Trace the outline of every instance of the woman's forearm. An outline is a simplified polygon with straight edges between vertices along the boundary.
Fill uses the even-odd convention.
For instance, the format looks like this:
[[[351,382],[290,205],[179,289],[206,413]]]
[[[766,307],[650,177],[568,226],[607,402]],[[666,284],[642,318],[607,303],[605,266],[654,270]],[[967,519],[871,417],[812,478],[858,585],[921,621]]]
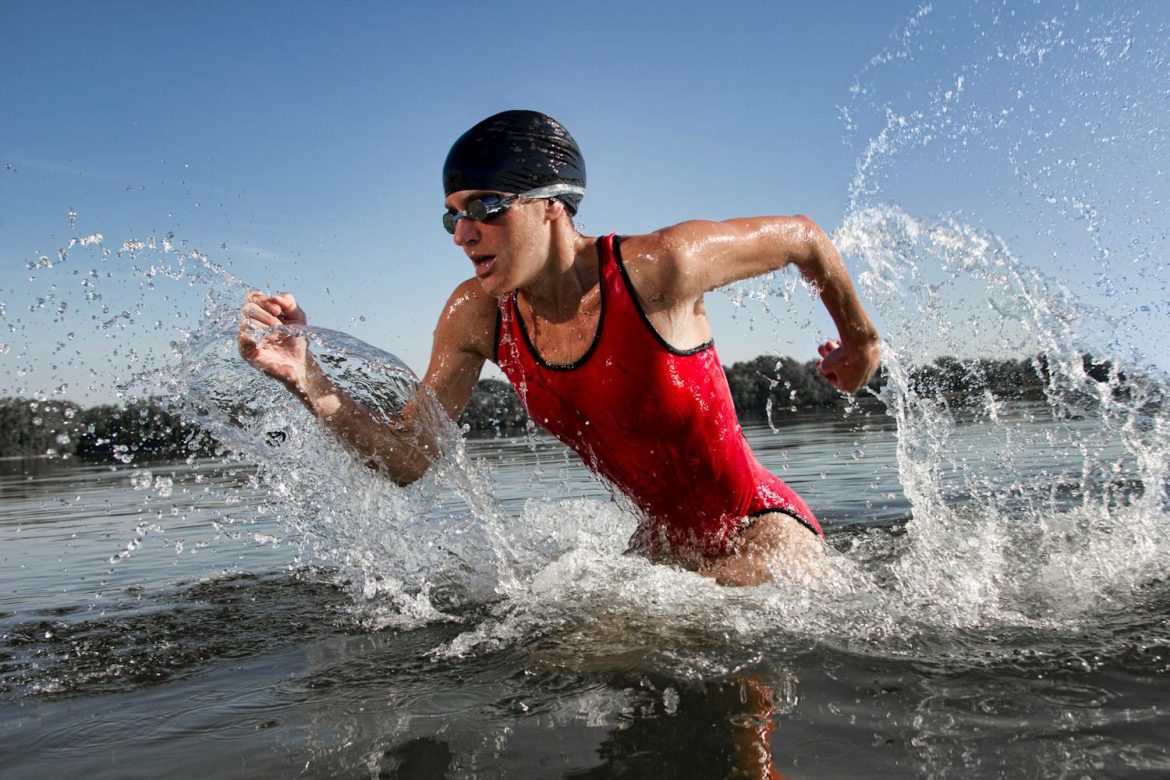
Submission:
[[[430,406],[438,407],[422,384],[399,413],[389,416],[375,413],[339,388],[328,378],[316,363],[310,359],[308,369],[303,380],[290,389],[321,422],[325,428],[367,465],[401,485],[409,484],[423,475],[437,454],[438,446],[434,432],[435,414],[426,414]]]

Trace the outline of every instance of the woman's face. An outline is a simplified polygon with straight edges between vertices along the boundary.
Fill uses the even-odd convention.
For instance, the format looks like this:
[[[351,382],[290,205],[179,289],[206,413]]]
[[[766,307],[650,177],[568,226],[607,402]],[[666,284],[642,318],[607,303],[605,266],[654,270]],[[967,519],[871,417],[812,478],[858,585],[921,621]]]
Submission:
[[[523,286],[540,273],[548,262],[551,240],[551,225],[547,216],[549,202],[545,200],[517,200],[504,212],[480,221],[465,217],[456,220],[453,239],[472,262],[478,279],[486,292],[498,297],[502,297]],[[500,196],[507,193],[481,190],[466,190],[453,193],[446,198],[445,205],[450,212],[464,212],[471,201],[488,196]]]

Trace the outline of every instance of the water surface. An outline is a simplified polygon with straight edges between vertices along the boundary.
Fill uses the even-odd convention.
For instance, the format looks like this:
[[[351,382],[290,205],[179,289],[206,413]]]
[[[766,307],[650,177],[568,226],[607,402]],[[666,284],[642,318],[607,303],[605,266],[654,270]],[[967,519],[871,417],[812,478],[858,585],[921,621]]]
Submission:
[[[1059,582],[1025,572],[973,612],[955,584],[939,580],[934,604],[898,567],[911,562],[910,506],[898,485],[894,437],[888,417],[853,416],[749,429],[756,451],[816,506],[848,570],[819,589],[781,584],[741,590],[721,588],[693,574],[622,555],[633,522],[561,447],[541,437],[471,443],[469,451],[491,473],[507,524],[540,525],[544,558],[521,568],[504,596],[447,595],[399,626],[370,628],[407,595],[384,589],[364,603],[334,565],[309,555],[256,484],[254,467],[209,462],[112,468],[41,462],[40,469],[10,468],[3,481],[2,714],[4,775],[208,776],[642,776],[714,777],[759,770],[759,744],[766,743],[778,770],[801,776],[1163,775],[1170,761],[1164,740],[1170,659],[1170,587],[1157,570],[1101,593],[1095,603],[1069,604]],[[430,511],[432,521],[468,510],[458,496],[446,495]],[[1038,435],[1054,427],[1024,411],[1012,418]],[[961,424],[959,434],[978,441],[987,422]],[[1095,572],[1064,572],[1071,582]]]

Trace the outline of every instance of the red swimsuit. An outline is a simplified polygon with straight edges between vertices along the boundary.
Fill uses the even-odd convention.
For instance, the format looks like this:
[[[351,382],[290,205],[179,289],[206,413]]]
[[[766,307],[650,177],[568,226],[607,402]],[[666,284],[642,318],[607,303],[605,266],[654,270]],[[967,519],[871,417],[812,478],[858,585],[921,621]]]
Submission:
[[[532,419],[578,453],[585,463],[630,497],[646,516],[635,536],[635,545],[648,551],[681,550],[697,546],[710,554],[725,554],[749,518],[776,511],[791,515],[819,535],[822,528],[800,496],[758,462],[746,442],[736,416],[726,378],[712,342],[682,352],[667,344],[648,321],[620,258],[620,238],[611,235],[598,239],[601,280],[600,320],[594,341],[583,357],[573,364],[548,364],[537,353],[517,308],[516,293],[500,302],[496,339],[496,361],[515,388]]]

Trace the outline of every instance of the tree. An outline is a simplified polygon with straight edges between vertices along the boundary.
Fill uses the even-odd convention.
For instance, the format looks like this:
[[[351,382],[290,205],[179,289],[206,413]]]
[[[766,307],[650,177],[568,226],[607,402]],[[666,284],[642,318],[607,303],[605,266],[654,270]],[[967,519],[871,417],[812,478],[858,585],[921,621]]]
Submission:
[[[459,419],[459,424],[472,431],[481,432],[494,431],[498,434],[517,431],[525,428],[528,421],[527,413],[511,385],[502,381],[491,379],[482,379],[477,382],[470,399]]]

